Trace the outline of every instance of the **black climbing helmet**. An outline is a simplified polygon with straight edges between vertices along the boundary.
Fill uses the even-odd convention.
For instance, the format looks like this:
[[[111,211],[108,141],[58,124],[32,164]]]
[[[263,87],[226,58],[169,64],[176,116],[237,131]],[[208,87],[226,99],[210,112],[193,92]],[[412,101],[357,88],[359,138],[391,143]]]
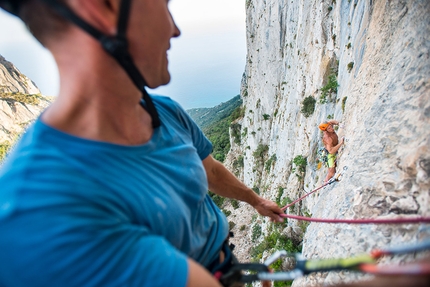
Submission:
[[[142,98],[140,102],[141,106],[151,115],[152,121],[152,126],[155,128],[159,127],[161,123],[156,109],[149,94],[145,91],[146,82],[143,76],[137,68],[128,50],[128,43],[126,37],[126,32],[128,21],[130,8],[132,0],[121,0],[120,13],[118,23],[118,33],[114,36],[106,35],[86,22],[78,16],[66,5],[64,3],[57,0],[38,0],[45,3],[66,19],[78,26],[100,42],[102,46],[106,51],[108,53],[117,60],[117,61],[127,73],[135,85],[142,93]],[[26,0],[0,0],[0,7],[12,14],[18,16],[20,7]]]

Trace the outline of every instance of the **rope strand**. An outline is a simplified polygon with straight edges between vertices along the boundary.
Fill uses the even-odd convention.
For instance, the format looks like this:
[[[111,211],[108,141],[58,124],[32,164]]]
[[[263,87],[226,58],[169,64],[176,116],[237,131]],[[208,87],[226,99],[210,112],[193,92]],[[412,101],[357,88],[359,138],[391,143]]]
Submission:
[[[299,220],[312,222],[329,223],[335,223],[358,224],[407,224],[426,223],[430,223],[430,217],[403,218],[383,219],[330,219],[312,218],[306,217],[287,214],[280,214],[281,217]]]

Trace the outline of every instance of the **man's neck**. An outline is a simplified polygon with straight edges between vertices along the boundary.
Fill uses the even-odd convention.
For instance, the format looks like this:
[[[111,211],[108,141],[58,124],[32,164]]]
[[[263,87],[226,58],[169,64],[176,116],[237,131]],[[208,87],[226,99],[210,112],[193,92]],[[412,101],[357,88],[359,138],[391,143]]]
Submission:
[[[96,65],[87,62],[87,66],[84,68],[75,63],[72,67],[78,67],[74,70],[68,69],[67,63],[59,66],[61,78],[60,87],[60,93],[57,99],[43,115],[42,120],[50,126],[79,137],[125,145],[138,145],[147,142],[151,137],[153,131],[151,117],[140,105],[141,92],[136,88],[128,77],[116,63],[111,63]]]

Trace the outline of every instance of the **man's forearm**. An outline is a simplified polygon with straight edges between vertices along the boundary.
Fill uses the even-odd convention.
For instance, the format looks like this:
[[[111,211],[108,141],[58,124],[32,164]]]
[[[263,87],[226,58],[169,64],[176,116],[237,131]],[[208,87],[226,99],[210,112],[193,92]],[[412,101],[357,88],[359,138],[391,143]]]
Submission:
[[[236,199],[248,203],[261,215],[269,217],[274,222],[282,222],[285,220],[279,215],[283,212],[276,203],[263,198],[256,194],[253,190],[249,188],[233,175],[230,171],[225,168],[223,164],[213,159],[212,156],[208,156],[203,162],[208,178],[209,189],[215,193],[221,196]]]
[[[342,142],[339,142],[338,145],[335,146],[329,149],[327,149],[330,154],[334,154],[338,151],[342,144]]]
[[[334,125],[339,125],[339,121],[335,120],[331,120],[326,123],[328,123]]]
[[[219,162],[213,159],[208,159],[211,163],[210,171],[207,172],[208,176],[209,190],[221,196],[230,198],[235,199],[246,202],[253,206],[257,203],[258,199],[258,195],[239,180],[228,170]]]

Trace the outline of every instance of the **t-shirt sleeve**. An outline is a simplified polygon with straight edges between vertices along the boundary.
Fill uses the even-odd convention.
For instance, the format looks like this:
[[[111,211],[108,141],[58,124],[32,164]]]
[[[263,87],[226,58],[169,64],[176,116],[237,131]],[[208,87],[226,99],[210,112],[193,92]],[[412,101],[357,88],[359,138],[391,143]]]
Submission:
[[[174,107],[176,116],[184,127],[186,128],[192,138],[193,144],[196,149],[199,156],[202,160],[206,158],[211,153],[213,148],[212,144],[202,131],[194,121],[180,105],[172,100],[171,101]]]

